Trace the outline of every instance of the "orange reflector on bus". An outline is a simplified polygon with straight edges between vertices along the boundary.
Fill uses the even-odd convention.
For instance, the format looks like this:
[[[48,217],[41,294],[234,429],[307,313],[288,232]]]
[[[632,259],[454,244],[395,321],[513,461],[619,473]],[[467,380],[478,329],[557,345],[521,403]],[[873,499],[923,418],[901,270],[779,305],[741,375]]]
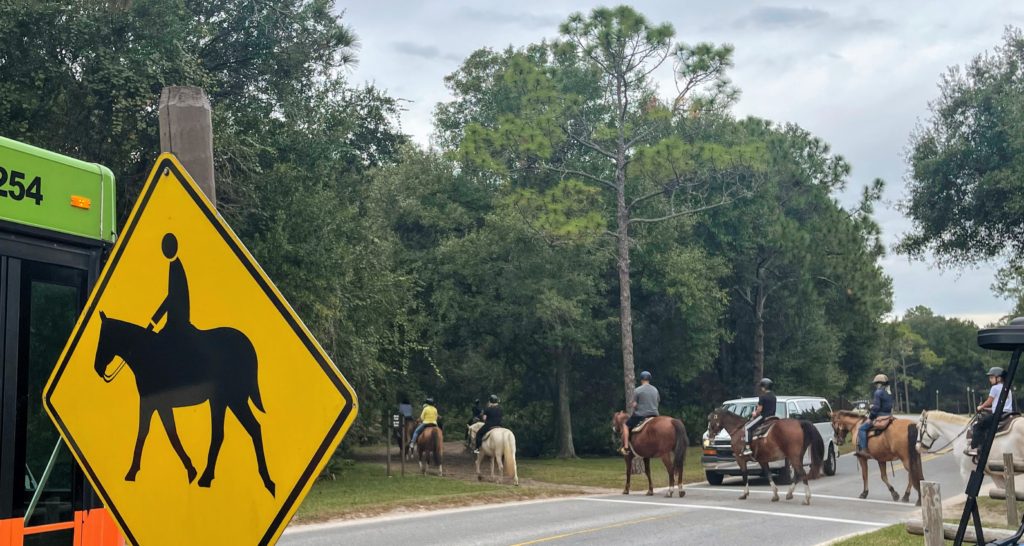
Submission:
[[[87,210],[91,208],[91,200],[86,197],[71,195],[71,206]]]

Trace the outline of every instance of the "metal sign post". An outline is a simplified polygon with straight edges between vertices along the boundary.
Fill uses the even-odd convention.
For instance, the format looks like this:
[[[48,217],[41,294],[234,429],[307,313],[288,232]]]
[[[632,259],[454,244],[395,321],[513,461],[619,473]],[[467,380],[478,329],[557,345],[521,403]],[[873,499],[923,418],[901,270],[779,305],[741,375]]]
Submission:
[[[973,521],[978,544],[985,544],[982,526],[977,503],[977,497],[982,483],[992,444],[1005,403],[1011,389],[1024,347],[1024,316],[1013,319],[1007,326],[979,330],[977,338],[979,346],[986,349],[1002,351],[1012,351],[1011,360],[1000,395],[993,409],[994,418],[993,425],[986,430],[980,448],[977,465],[969,478],[966,490],[967,498],[954,542],[954,546],[959,546],[963,544],[968,524]],[[988,544],[1000,546],[1016,545],[1024,533],[1023,523],[1014,536],[1001,541],[996,541]]]

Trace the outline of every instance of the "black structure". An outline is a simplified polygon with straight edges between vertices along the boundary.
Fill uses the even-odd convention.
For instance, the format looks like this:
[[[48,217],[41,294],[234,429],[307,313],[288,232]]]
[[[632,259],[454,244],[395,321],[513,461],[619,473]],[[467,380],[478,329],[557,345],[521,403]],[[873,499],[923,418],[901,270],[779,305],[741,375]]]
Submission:
[[[994,419],[997,424],[1001,417],[1006,398],[1011,389],[1024,347],[1024,316],[1013,319],[1007,326],[979,330],[977,338],[980,347],[992,350],[1012,352],[1010,365],[1004,380],[1004,387],[993,409]],[[987,429],[980,446],[977,466],[970,476],[966,490],[967,498],[953,546],[962,546],[968,524],[973,520],[978,543],[985,544],[977,502],[977,498],[984,476],[984,471],[987,464],[997,427],[993,426]],[[1005,546],[1017,545],[1024,533],[1024,520],[1015,535],[1004,540],[991,542],[990,545]]]

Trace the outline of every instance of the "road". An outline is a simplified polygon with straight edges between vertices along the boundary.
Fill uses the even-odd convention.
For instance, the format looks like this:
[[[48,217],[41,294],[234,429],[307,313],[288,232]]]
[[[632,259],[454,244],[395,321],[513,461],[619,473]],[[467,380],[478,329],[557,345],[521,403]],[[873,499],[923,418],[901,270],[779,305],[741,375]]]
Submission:
[[[852,455],[840,457],[837,475],[812,481],[812,505],[802,506],[802,485],[798,486],[794,500],[771,503],[767,481],[756,481],[749,500],[738,501],[741,490],[737,480],[727,480],[723,486],[713,487],[705,483],[688,486],[684,499],[630,495],[589,496],[489,506],[316,525],[292,527],[285,532],[279,544],[293,546],[430,544],[447,545],[605,544],[614,545],[701,543],[733,544],[753,542],[770,545],[816,545],[839,537],[900,522],[918,510],[912,505],[891,501],[872,461],[869,471],[871,495],[865,500],[856,499],[861,490],[860,472]],[[964,486],[952,455],[924,457],[925,478],[940,482],[946,499],[962,491]],[[900,471],[890,480],[901,494],[906,484],[906,473]]]

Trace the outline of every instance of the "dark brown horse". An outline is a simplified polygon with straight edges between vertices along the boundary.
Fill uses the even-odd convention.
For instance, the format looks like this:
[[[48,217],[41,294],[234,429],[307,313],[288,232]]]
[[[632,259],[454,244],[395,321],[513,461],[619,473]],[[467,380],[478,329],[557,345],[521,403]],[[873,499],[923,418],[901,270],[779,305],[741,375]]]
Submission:
[[[393,432],[396,443],[405,448],[403,456],[410,460],[413,458],[415,446],[411,446],[411,437],[418,423],[415,419],[408,418],[403,420],[403,424],[401,428],[395,429]]]
[[[884,432],[877,436],[869,437],[866,449],[873,459],[878,461],[881,478],[888,488],[893,500],[900,500],[899,494],[889,482],[885,466],[886,462],[900,460],[908,473],[908,482],[906,490],[902,498],[903,502],[909,502],[912,487],[918,491],[918,506],[921,501],[920,483],[923,478],[923,468],[920,455],[917,449],[918,435],[917,423],[908,419],[895,419]],[[848,434],[852,433],[856,443],[856,432],[866,418],[863,414],[842,410],[833,413],[832,424],[835,434],[837,445],[843,445]],[[868,478],[867,459],[857,457],[862,472],[863,488],[860,499],[868,497]]]
[[[792,499],[797,482],[802,481],[805,486],[805,496],[804,505],[809,505],[811,496],[808,479],[817,479],[821,473],[824,455],[824,445],[822,437],[812,423],[806,421],[793,419],[780,419],[774,424],[766,437],[752,441],[750,446],[753,453],[752,459],[760,465],[763,475],[768,478],[773,492],[772,503],[779,500],[778,489],[772,477],[769,465],[771,461],[783,459],[791,466],[793,473],[793,481],[786,496],[787,501]],[[721,408],[712,412],[708,418],[709,426],[708,430],[709,438],[713,438],[723,429],[730,433],[732,447],[742,474],[744,491],[739,500],[747,499],[749,492],[747,466],[748,458],[742,455],[746,420],[738,415]],[[811,451],[811,467],[809,473],[804,471],[803,458],[809,447]]]
[[[666,416],[650,418],[639,433],[632,434],[630,441],[632,448],[625,456],[626,480],[623,494],[628,495],[630,491],[632,462],[637,455],[643,459],[645,473],[648,481],[648,496],[653,495],[653,486],[650,470],[650,458],[660,457],[668,473],[669,479],[669,487],[666,497],[672,497],[674,491],[678,486],[678,497],[686,495],[683,489],[683,469],[686,450],[688,443],[684,424],[678,419]],[[629,415],[624,412],[616,412],[613,417],[612,424],[613,436],[617,437]]]
[[[419,463],[421,474],[425,474],[431,457],[432,457],[434,466],[437,467],[439,476],[443,476],[443,432],[439,426],[426,426],[416,441],[416,449],[418,453]]]

